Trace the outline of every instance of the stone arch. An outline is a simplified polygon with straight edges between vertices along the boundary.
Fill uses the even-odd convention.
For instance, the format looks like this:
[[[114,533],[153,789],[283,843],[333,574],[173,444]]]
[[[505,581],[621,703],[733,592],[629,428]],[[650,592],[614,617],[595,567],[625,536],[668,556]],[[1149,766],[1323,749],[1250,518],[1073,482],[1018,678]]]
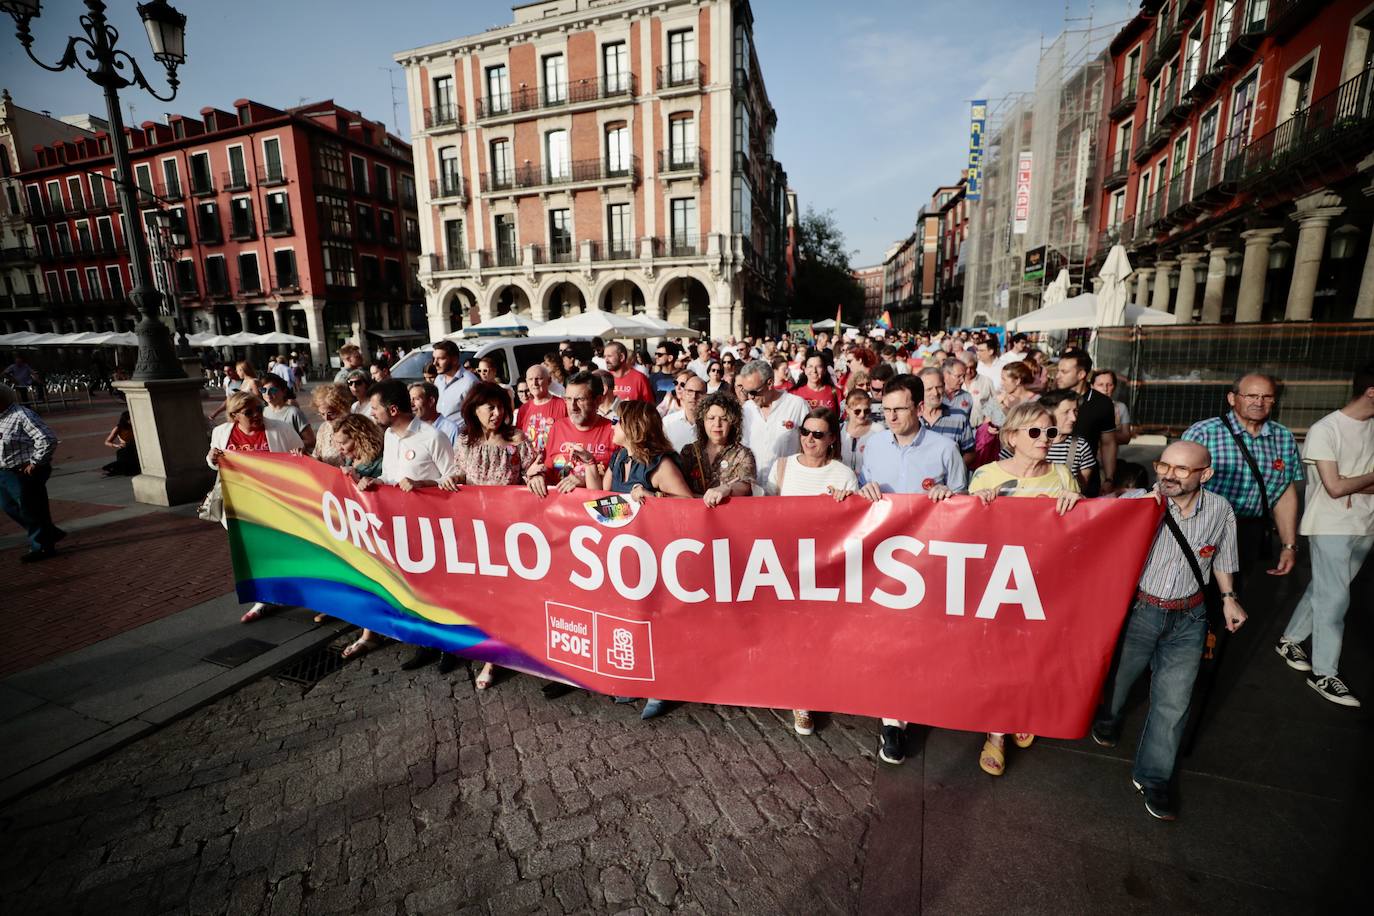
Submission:
[[[568,314],[575,314],[586,310],[596,301],[583,283],[566,274],[545,281],[538,296],[543,320],[553,320]]]
[[[441,288],[438,298],[441,313],[447,319],[449,329],[454,330],[480,321],[480,297],[476,290],[463,283],[448,284]]]
[[[534,291],[523,278],[508,276],[493,281],[482,307],[483,320],[511,311],[529,314],[531,310],[531,304],[537,300]]]
[[[693,270],[678,270],[663,278],[655,292],[661,316],[671,321],[709,335],[712,298],[712,283],[703,273]]]
[[[640,314],[646,311],[651,300],[650,295],[642,283],[628,275],[622,273],[602,277],[596,284],[590,301],[596,303],[596,307],[604,311]]]

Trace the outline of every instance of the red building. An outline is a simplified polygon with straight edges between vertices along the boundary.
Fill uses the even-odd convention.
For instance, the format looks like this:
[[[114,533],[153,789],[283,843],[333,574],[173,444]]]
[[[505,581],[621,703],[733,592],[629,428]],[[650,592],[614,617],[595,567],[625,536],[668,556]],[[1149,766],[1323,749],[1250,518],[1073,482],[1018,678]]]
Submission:
[[[1114,84],[1100,147],[1104,152],[1096,261],[1117,241],[1128,248],[1135,270],[1136,301],[1175,312],[1181,321],[1339,320],[1374,316],[1374,267],[1367,261],[1374,215],[1367,194],[1374,167],[1373,7],[1356,0],[1148,0],[1110,45]]]
[[[963,298],[964,245],[969,233],[968,204],[966,200],[967,171],[957,185],[938,189],[932,200],[932,207],[937,208],[939,236],[936,259],[936,279],[932,310],[926,326],[940,329],[958,321]]]
[[[284,111],[241,99],[231,112],[207,107],[198,117],[170,116],[166,124],[150,122],[126,130],[141,208],[147,224],[156,285],[180,301],[189,332],[283,331],[309,337],[314,362],[321,366],[340,344],[411,334],[422,297],[415,280],[420,243],[415,185],[410,147],[376,123],[329,100]],[[132,280],[108,134],[36,147],[37,165],[19,175],[45,290],[46,319],[59,331],[124,329],[136,318],[126,296]]]
[[[866,322],[871,322],[880,317],[883,311],[884,271],[882,263],[870,266],[855,268],[852,272],[855,282],[859,284],[864,294],[864,306],[862,318]]]

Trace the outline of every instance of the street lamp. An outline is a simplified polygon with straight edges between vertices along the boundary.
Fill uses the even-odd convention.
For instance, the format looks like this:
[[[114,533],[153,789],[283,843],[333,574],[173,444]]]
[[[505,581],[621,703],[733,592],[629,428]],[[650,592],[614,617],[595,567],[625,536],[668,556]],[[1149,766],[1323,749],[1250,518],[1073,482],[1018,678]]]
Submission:
[[[185,61],[184,36],[186,17],[163,0],[154,0],[137,6],[153,51],[153,58],[164,66],[170,93],[161,96],[149,84],[135,59],[115,46],[119,33],[107,23],[103,0],[84,0],[88,12],[79,18],[85,35],[69,37],[63,57],[53,66],[33,55],[30,22],[41,14],[41,0],[0,0],[0,8],[16,21],[18,39],[33,62],[48,71],[61,72],[77,67],[103,89],[112,137],[110,142],[120,178],[117,189],[127,229],[133,287],[130,298],[143,317],[136,327],[140,351],[132,378],[137,381],[182,378],[186,376],[175,356],[168,328],[158,318],[161,296],[151,282],[150,253],[130,180],[132,171],[117,90],[132,86],[143,89],[160,101],[171,101],[178,91],[177,67]]]
[[[187,336],[186,325],[176,284],[175,266],[177,262],[177,252],[184,247],[184,238],[178,231],[178,225],[172,214],[165,210],[156,210],[147,217],[158,232],[158,260],[162,281],[163,295],[172,302],[176,333],[175,350],[179,362],[193,356]]]

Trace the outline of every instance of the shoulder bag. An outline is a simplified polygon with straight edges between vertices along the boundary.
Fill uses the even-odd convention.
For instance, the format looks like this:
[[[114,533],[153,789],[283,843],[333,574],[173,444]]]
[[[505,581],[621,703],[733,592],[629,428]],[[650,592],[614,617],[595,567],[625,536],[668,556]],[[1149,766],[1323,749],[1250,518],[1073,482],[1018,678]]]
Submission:
[[[1260,540],[1260,557],[1266,562],[1271,562],[1275,555],[1274,545],[1277,535],[1277,531],[1267,493],[1266,485],[1257,462],[1237,430],[1234,429],[1226,415],[1222,414],[1218,417],[1227,431],[1231,435],[1242,454],[1251,472],[1259,490],[1264,525],[1263,534]]]

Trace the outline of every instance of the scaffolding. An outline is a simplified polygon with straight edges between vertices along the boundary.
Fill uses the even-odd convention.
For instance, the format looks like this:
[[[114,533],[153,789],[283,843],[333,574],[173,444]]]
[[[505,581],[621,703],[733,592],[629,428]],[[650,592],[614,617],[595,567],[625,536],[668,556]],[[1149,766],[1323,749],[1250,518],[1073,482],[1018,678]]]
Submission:
[[[1096,174],[1097,144],[1106,98],[1107,46],[1124,23],[1094,26],[1091,19],[1071,20],[1065,22],[1083,22],[1084,28],[1067,29],[1041,50],[1034,91],[1012,94],[989,102],[988,143],[984,158],[982,201],[970,203],[970,231],[963,308],[964,324],[998,324],[1039,307],[1043,288],[1063,269],[1068,269],[1074,290],[1089,287],[1085,263],[1100,179]],[[1030,204],[1024,233],[1014,232],[1018,161],[1023,151],[1031,154]],[[1043,246],[1046,252],[1044,277],[1024,278],[1025,253]]]

